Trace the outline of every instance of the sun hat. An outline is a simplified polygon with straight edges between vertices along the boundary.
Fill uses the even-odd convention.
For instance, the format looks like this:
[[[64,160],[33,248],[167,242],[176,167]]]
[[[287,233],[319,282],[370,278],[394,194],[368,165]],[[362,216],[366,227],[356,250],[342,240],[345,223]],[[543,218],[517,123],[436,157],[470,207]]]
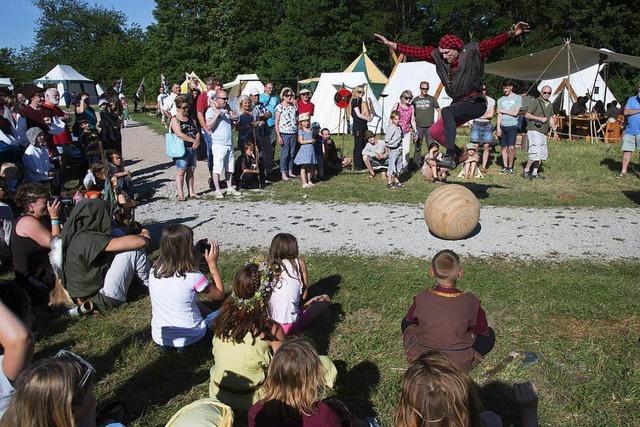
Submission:
[[[298,116],[298,119],[300,122],[305,121],[310,121],[310,114],[308,113],[303,113]]]
[[[101,106],[105,104],[109,104],[109,101],[104,98],[103,98],[99,100],[98,105],[99,106]]]
[[[466,146],[466,148],[467,150],[472,149],[476,150],[476,147],[474,143],[468,143]]]
[[[250,89],[249,94],[250,96],[259,95],[260,93],[258,89],[254,87]]]
[[[309,89],[307,88],[303,88],[305,89],[300,90],[299,94],[301,95],[304,94],[309,94],[311,93]]]

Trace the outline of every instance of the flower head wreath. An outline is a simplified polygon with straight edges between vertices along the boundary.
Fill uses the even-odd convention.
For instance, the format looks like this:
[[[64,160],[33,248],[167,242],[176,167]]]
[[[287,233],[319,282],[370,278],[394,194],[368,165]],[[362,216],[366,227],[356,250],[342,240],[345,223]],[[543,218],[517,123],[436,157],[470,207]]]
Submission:
[[[258,273],[254,279],[259,284],[254,294],[249,298],[239,298],[233,291],[230,297],[232,302],[236,305],[250,312],[254,310],[257,303],[260,307],[264,306],[266,300],[272,289],[272,283],[274,275],[272,271],[264,260],[258,259],[252,259],[244,265],[255,264],[258,266]]]

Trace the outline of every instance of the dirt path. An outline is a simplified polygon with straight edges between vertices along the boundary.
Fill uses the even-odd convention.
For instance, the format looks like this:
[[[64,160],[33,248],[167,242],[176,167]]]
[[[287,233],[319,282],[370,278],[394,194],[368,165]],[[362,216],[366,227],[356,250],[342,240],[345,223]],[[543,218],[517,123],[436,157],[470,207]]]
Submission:
[[[482,207],[480,228],[475,235],[467,239],[455,242],[440,240],[429,233],[422,217],[422,206],[402,206],[374,204],[309,203],[276,203],[267,201],[253,202],[238,200],[191,200],[179,203],[175,201],[174,175],[176,169],[164,153],[164,139],[145,126],[123,129],[124,156],[130,163],[137,189],[153,190],[154,196],[137,210],[137,220],[150,225],[153,232],[159,232],[164,224],[179,222],[193,226],[197,238],[208,237],[220,240],[223,249],[245,249],[249,247],[267,248],[275,232],[290,232],[298,238],[302,251],[430,257],[439,249],[449,248],[463,255],[480,256],[503,255],[520,258],[546,258],[555,259],[578,258],[612,259],[621,258],[640,258],[640,208],[599,209]],[[208,190],[206,168],[201,161],[196,170],[196,191]]]

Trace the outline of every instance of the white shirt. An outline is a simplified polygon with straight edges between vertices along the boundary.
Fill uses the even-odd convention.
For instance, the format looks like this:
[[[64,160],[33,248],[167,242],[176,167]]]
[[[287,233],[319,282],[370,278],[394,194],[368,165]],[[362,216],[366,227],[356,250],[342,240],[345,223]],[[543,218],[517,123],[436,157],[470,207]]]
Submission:
[[[177,108],[175,103],[175,99],[176,99],[178,95],[174,93],[170,93],[172,94],[167,95],[162,102],[162,110],[166,111],[170,113],[172,117],[176,115],[177,113]]]
[[[150,276],[149,285],[149,293],[152,306],[152,312],[151,329],[154,342],[161,346],[182,347],[195,343],[205,335],[207,327],[197,304],[198,298],[197,293],[204,291],[209,282],[206,276],[200,272],[187,272],[186,277],[156,278],[152,269]]]
[[[298,319],[299,313],[299,306],[302,293],[302,280],[300,274],[296,275],[293,268],[293,263],[287,259],[282,261],[285,270],[281,274],[279,280],[274,284],[269,303],[271,311],[271,316],[273,320],[281,324],[289,324],[293,323]],[[298,260],[294,261],[300,272],[300,265]]]
[[[219,145],[232,146],[232,122],[230,114],[228,111],[224,110],[220,114],[211,132],[212,144]],[[205,120],[208,121],[212,119],[214,115],[214,111],[213,107],[208,107],[205,113]]]
[[[50,163],[48,150],[46,146],[40,147],[30,144],[25,151],[22,158],[24,167],[25,181],[28,182],[41,182],[49,179],[48,172],[54,168]]]
[[[486,96],[487,103],[487,107],[484,114],[483,115],[495,108],[496,102],[492,97],[488,96]],[[479,118],[474,120],[474,121],[481,122],[488,122],[491,120],[489,119],[483,118]]]
[[[9,380],[5,375],[2,368],[3,361],[4,355],[0,355],[0,419],[3,416],[10,403],[12,398],[15,391]]]

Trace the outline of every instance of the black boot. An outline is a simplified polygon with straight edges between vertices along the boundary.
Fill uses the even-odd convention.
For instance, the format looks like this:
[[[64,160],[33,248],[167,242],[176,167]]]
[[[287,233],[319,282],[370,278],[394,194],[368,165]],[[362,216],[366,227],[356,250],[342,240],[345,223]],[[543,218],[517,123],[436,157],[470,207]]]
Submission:
[[[449,154],[445,154],[442,159],[436,160],[436,165],[439,167],[451,170],[455,169],[457,165],[453,155]]]

